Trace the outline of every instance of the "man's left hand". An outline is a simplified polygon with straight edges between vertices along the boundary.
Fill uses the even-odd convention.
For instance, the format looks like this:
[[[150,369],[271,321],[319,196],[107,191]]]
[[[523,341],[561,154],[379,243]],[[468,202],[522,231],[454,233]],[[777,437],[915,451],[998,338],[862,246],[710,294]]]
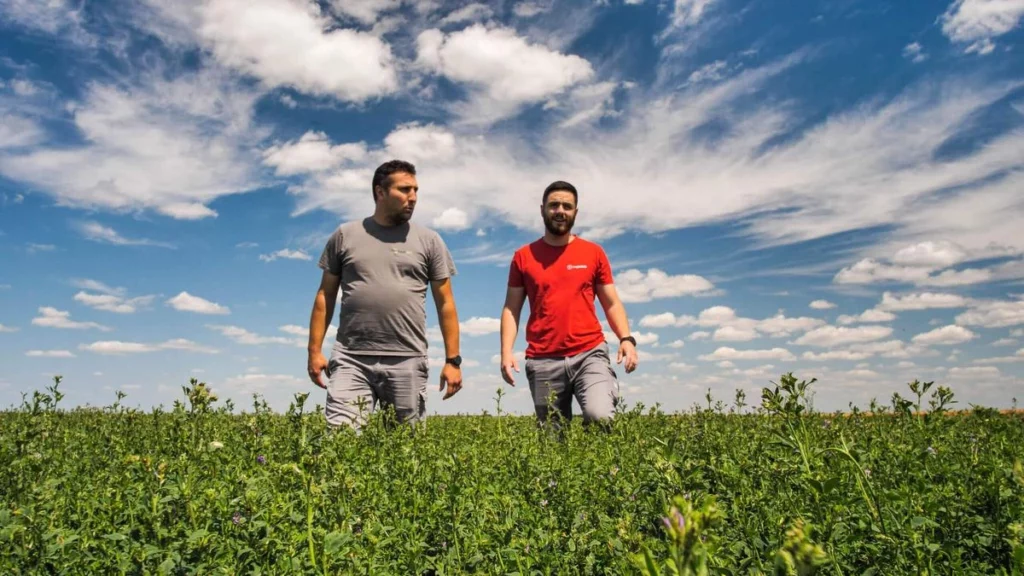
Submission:
[[[636,369],[638,362],[638,356],[634,345],[630,341],[621,342],[618,350],[617,363],[621,364],[625,358],[625,369],[627,374],[632,372]]]
[[[444,391],[447,384],[447,391],[443,398],[445,400],[456,394],[462,387],[462,374],[460,368],[448,363],[446,363],[442,369],[440,379],[440,386],[439,391]]]

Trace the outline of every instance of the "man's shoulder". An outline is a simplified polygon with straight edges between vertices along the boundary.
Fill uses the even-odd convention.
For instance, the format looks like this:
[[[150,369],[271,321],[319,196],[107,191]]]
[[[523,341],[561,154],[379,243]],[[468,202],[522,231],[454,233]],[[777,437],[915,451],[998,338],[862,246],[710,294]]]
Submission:
[[[572,243],[577,244],[577,249],[581,249],[595,255],[599,255],[604,253],[604,249],[602,245],[595,241],[585,239],[577,235]]]
[[[524,244],[515,250],[514,254],[527,255],[538,249],[542,249],[546,246],[542,237]]]

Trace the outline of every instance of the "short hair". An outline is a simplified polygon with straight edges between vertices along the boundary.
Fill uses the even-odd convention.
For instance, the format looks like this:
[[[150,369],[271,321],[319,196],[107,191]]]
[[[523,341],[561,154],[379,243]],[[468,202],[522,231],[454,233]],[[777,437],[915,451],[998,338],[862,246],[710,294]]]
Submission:
[[[553,192],[558,191],[566,191],[571,192],[574,198],[574,202],[578,204],[578,194],[576,188],[570,183],[563,181],[555,181],[548,185],[543,194],[542,200],[542,204],[546,204],[547,197]]]
[[[376,200],[376,190],[378,186],[387,189],[390,184],[390,178],[392,174],[403,172],[415,175],[416,170],[414,165],[406,161],[396,159],[388,161],[377,167],[372,180],[371,191],[374,200]]]

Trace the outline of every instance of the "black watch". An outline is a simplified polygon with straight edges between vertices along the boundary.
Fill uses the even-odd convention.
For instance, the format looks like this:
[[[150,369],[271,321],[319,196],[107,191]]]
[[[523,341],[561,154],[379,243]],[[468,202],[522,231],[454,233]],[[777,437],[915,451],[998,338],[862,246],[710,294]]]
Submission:
[[[445,362],[448,364],[451,364],[457,368],[461,366],[462,360],[461,354],[451,358],[446,358]]]
[[[637,345],[635,338],[631,336],[627,336],[621,339],[620,338],[620,343],[629,341],[628,342],[632,343],[635,348]]]

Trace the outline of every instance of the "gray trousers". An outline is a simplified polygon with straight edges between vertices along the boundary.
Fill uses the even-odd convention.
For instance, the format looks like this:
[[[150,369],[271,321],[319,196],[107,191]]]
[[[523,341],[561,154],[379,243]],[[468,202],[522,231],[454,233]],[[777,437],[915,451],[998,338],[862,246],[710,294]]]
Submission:
[[[572,401],[575,397],[580,406],[585,423],[612,419],[620,399],[618,379],[611,365],[607,342],[592,349],[574,356],[553,358],[526,358],[525,369],[534,403],[536,415],[542,424],[547,422],[552,408],[567,422],[572,419]]]
[[[420,357],[352,354],[335,345],[328,363],[327,397],[325,411],[326,420],[331,427],[347,425],[358,431],[365,425],[368,417],[379,406],[393,408],[398,421],[404,423],[415,423],[426,419],[427,382],[429,374],[428,357]]]

